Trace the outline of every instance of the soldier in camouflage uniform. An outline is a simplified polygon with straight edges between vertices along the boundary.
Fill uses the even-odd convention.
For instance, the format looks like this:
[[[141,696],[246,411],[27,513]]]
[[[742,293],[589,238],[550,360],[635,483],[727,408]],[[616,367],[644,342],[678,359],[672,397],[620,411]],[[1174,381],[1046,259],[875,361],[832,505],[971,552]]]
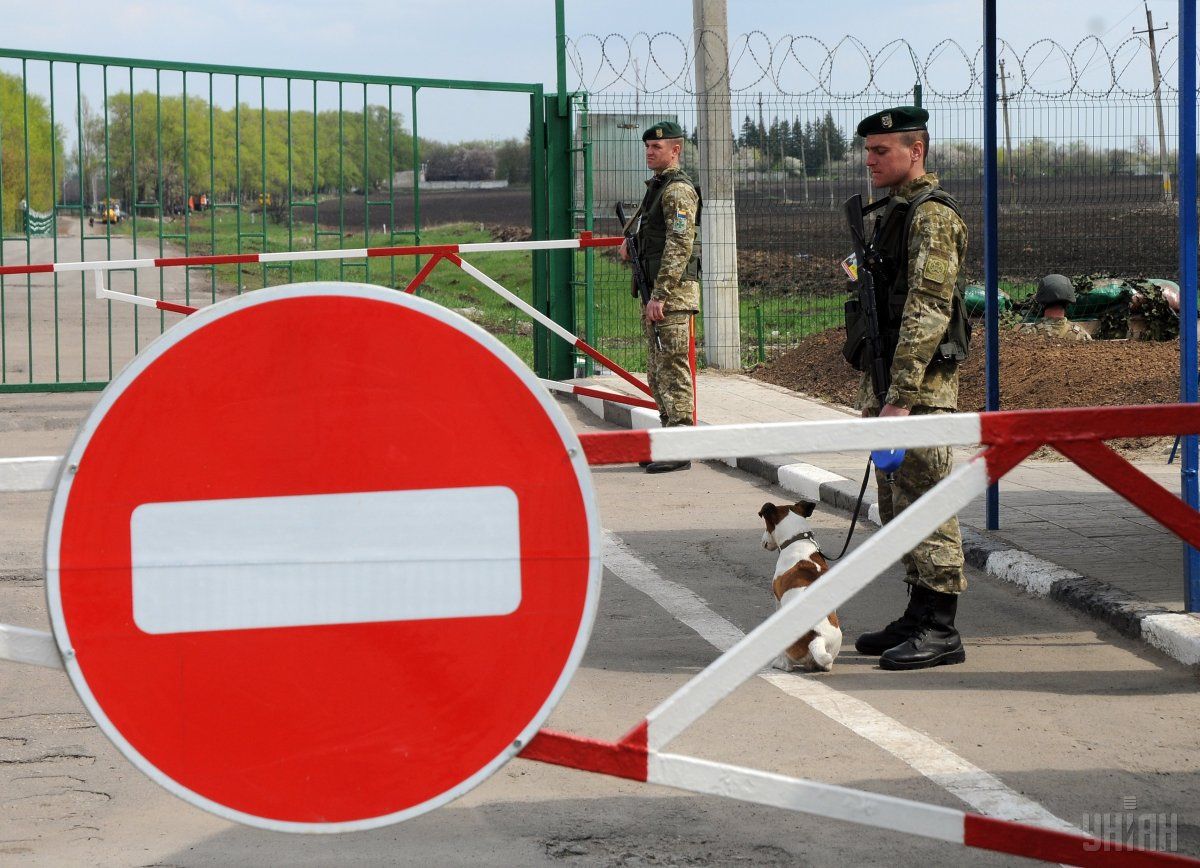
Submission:
[[[923,167],[928,147],[927,112],[917,107],[901,107],[874,114],[860,122],[856,132],[865,139],[868,166],[875,188],[888,187],[890,196],[876,225],[875,244],[896,263],[890,286],[878,287],[887,305],[880,305],[885,348],[895,348],[885,365],[890,372],[890,384],[882,409],[872,386],[869,364],[860,386],[858,405],[864,416],[928,415],[955,412],[958,398],[958,360],[965,356],[969,331],[963,318],[960,271],[967,249],[967,229],[952,198],[939,189],[938,178]],[[881,630],[861,635],[855,643],[860,653],[879,654],[883,669],[916,669],[961,662],[966,658],[954,621],[959,596],[966,588],[961,537],[957,518],[950,518],[903,558],[910,598],[904,614]],[[952,450],[947,446],[908,449],[900,466],[891,475],[876,471],[881,522],[887,523],[947,476],[952,468]],[[951,341],[956,333],[963,347]]]
[[[1037,334],[1047,337],[1064,340],[1085,342],[1092,340],[1091,336],[1079,326],[1066,318],[1066,307],[1076,301],[1076,293],[1070,280],[1062,274],[1051,274],[1044,277],[1039,281],[1034,301],[1043,307],[1043,319],[1035,323],[1023,323],[1018,326],[1018,332],[1022,334]]]
[[[637,224],[636,240],[643,270],[651,287],[650,300],[642,309],[643,328],[648,348],[648,381],[664,426],[693,425],[695,404],[689,358],[691,319],[699,311],[699,247],[695,240],[700,203],[695,184],[678,166],[685,133],[674,121],[662,121],[643,133],[647,166],[656,173],[647,183],[647,191],[635,217]],[[658,461],[642,463],[648,473],[659,473],[690,468],[690,461]],[[628,258],[624,244],[621,249],[622,258]]]

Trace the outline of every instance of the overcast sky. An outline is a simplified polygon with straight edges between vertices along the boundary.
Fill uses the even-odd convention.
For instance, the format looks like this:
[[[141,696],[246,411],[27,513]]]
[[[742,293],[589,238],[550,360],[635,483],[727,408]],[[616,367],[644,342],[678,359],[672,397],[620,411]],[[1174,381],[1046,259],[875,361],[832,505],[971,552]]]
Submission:
[[[555,85],[554,0],[168,0],[8,0],[1,37],[2,47],[204,63],[440,78],[542,82],[552,91]],[[959,0],[900,0],[886,4],[877,0],[728,0],[730,37],[762,30],[759,46],[788,34],[813,36],[832,46],[850,32],[875,53],[895,37],[907,38],[923,62],[942,39],[955,39],[972,53],[980,46],[982,3]],[[1146,24],[1141,0],[1094,0],[1084,4],[1040,0],[999,0],[999,33],[1020,52],[1046,36],[1070,48],[1089,35],[1101,36],[1111,48]],[[599,59],[595,44],[583,35],[672,32],[690,42],[692,0],[586,0],[566,0],[566,29],[592,62]],[[420,104],[420,134],[445,140],[522,136],[528,123],[527,101],[520,97],[423,92]],[[1159,42],[1174,37],[1178,5],[1174,0],[1149,0],[1157,24],[1169,24]],[[963,77],[963,60],[943,49],[932,72],[951,80]],[[850,86],[860,67],[852,50],[838,54],[837,75]],[[1050,80],[1065,73],[1062,61],[1052,56],[1039,63],[1039,74]],[[682,52],[660,37],[661,63],[669,68]],[[1149,79],[1144,56],[1127,73]],[[905,75],[897,58],[883,74]],[[0,69],[19,72],[19,64],[0,63]],[[653,64],[644,56],[638,66],[654,72]]]

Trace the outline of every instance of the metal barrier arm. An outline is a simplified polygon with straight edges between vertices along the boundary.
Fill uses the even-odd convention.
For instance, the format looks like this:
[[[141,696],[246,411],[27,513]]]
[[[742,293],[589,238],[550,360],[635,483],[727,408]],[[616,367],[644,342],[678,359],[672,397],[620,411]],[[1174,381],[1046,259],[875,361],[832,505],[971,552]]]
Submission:
[[[0,623],[0,659],[52,668],[63,668],[62,660],[52,633]],[[0,459],[0,492],[33,492],[53,489],[61,468],[63,456],[43,456],[39,457]]]
[[[418,255],[443,256],[450,254],[523,250],[530,251],[620,246],[623,237],[593,237],[589,235],[580,238],[538,241],[475,243],[443,245],[419,245],[263,253],[223,254],[194,256],[8,265],[0,265],[0,275],[16,275],[42,273],[57,273],[100,270],[131,270],[157,268],[288,262],[312,260],[330,260]]]
[[[58,669],[64,668],[59,650],[52,634],[46,631],[42,631],[5,624],[0,624],[0,659]]]
[[[652,395],[650,388],[623,368],[578,337],[522,300],[486,274],[455,255],[446,256],[464,271],[489,288],[576,348],[614,372],[646,394]]]
[[[54,488],[64,456],[29,457],[0,459],[0,492],[29,492],[49,490]]]
[[[422,245],[292,252],[239,254],[0,266],[0,275],[10,275],[92,270],[96,276],[96,296],[188,315],[199,308],[110,290],[103,286],[102,272],[115,269],[130,270],[171,267],[205,266],[229,264],[256,264],[311,260],[331,260],[418,255],[430,255],[430,259],[406,287],[405,292],[412,293],[424,282],[440,261],[448,260],[577,349],[618,375],[647,395],[652,396],[649,386],[583,340],[530,305],[477,268],[461,259],[459,254],[524,250],[578,249],[617,246],[623,242],[623,237],[594,237],[589,232],[576,239],[518,242],[470,243],[454,245]],[[634,403],[602,393],[591,396],[623,403]],[[635,406],[655,407],[649,403],[640,403]]]

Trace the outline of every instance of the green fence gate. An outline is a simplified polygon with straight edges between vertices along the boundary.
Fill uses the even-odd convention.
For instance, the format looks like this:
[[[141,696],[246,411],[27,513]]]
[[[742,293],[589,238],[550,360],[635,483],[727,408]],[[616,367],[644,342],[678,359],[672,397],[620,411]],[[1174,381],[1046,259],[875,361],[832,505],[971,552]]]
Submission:
[[[536,240],[571,235],[571,120],[540,84],[446,80],[191,64],[0,49],[0,265],[489,240],[488,221],[523,225]],[[96,299],[90,276],[84,274],[0,276],[0,392],[97,389],[173,320],[173,315]],[[471,91],[510,101],[529,116],[529,184],[489,198],[479,193],[436,190],[422,178],[423,149],[418,108],[429,98],[451,99],[450,91]],[[403,287],[423,265],[416,257],[219,266],[108,273],[109,288],[196,305],[267,285],[314,279],[344,279]],[[497,335],[546,376],[569,377],[574,362],[573,349],[504,307],[462,275],[435,270],[422,294],[463,312]],[[480,265],[565,326],[574,327],[573,256],[541,252],[497,255]],[[496,207],[485,217],[473,210],[470,196]]]

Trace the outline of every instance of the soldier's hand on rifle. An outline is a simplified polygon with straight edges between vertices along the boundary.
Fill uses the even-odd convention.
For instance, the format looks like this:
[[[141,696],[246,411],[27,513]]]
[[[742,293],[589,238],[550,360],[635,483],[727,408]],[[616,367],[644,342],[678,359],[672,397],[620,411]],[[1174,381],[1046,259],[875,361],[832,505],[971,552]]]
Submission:
[[[889,404],[885,404],[882,408],[879,414],[879,418],[890,417],[904,417],[910,415],[910,409],[899,407]]]
[[[629,256],[627,247],[628,243],[628,239],[624,239],[619,248],[619,255],[622,261],[625,262],[629,261]]]
[[[664,302],[659,300],[652,300],[645,306],[645,313],[648,319],[652,322],[657,322],[665,319],[664,306]]]

